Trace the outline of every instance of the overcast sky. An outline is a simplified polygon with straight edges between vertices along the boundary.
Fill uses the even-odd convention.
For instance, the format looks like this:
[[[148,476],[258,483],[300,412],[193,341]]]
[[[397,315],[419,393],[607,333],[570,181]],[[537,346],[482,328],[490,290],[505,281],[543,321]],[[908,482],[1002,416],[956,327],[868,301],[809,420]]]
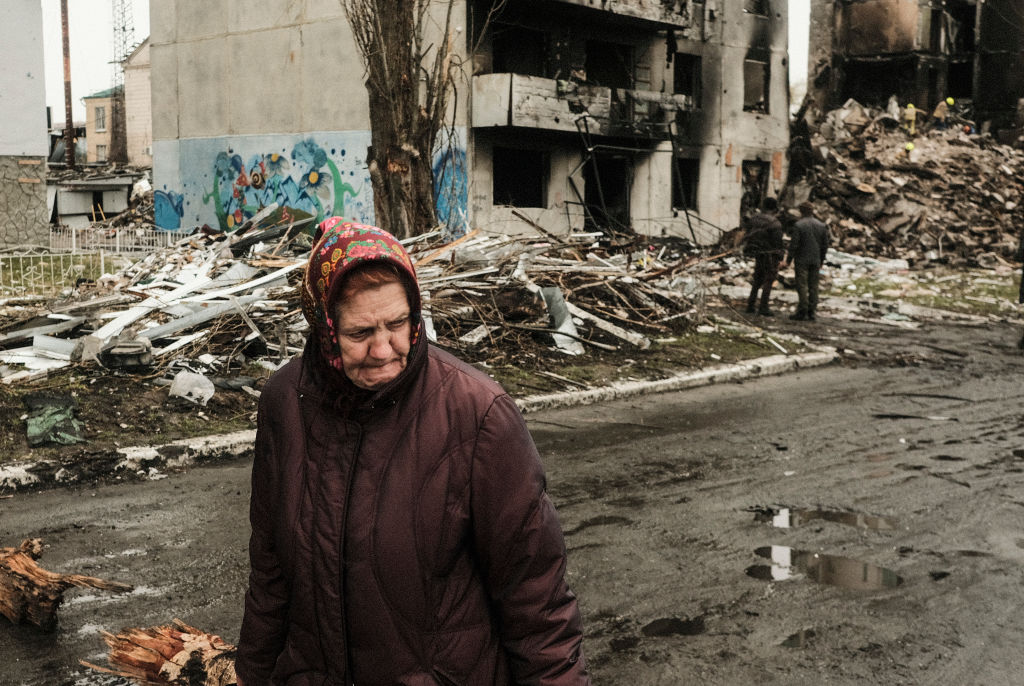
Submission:
[[[85,109],[81,99],[85,96],[111,88],[113,79],[113,0],[68,0],[73,114],[75,121],[85,121]],[[45,60],[46,64],[46,102],[51,108],[54,123],[62,123],[64,119],[64,82],[61,31],[60,0],[41,0],[43,12]],[[790,21],[789,40],[791,85],[803,84],[806,80],[809,0],[788,0]],[[149,0],[131,0],[134,29],[134,43],[138,44],[149,35]],[[794,102],[798,103],[803,91],[798,87],[794,93]]]
[[[85,108],[81,99],[86,96],[112,87],[114,74],[112,62],[114,58],[113,13],[113,0],[68,0],[69,37],[73,117],[76,122],[85,122]],[[61,15],[60,0],[41,0],[43,19],[43,36],[45,60],[46,103],[51,109],[52,122],[61,127],[65,118]],[[149,35],[149,0],[130,0],[134,30],[134,44],[140,43]]]

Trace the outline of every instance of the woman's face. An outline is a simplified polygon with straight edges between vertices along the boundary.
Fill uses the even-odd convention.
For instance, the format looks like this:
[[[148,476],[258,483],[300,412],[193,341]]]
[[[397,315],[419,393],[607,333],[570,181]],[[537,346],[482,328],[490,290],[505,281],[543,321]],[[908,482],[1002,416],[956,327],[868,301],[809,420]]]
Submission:
[[[344,299],[335,309],[335,328],[340,349],[343,372],[357,387],[369,390],[376,388],[394,379],[406,367],[411,337],[410,311],[405,291],[401,284],[392,282],[358,291]]]

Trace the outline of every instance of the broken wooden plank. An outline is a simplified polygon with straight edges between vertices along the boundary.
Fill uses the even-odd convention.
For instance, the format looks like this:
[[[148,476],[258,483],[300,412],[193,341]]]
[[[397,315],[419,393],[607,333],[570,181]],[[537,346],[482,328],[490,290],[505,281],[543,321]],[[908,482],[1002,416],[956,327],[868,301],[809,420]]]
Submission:
[[[36,563],[43,550],[41,539],[25,539],[18,548],[0,548],[0,613],[16,624],[25,622],[33,624],[46,631],[53,631],[57,621],[56,613],[63,599],[64,590],[75,586],[115,592],[127,592],[133,590],[132,586],[77,574],[59,574],[42,569]]]
[[[38,335],[44,335],[64,332],[73,329],[86,321],[85,317],[61,317],[58,323],[37,326],[0,335],[0,345],[24,339],[30,339]],[[54,320],[58,317],[50,317]]]
[[[650,347],[651,343],[650,339],[640,334],[635,333],[622,328],[586,311],[570,302],[565,302],[570,313],[575,316],[590,322],[600,329],[632,344],[642,349],[646,349]]]
[[[205,686],[234,686],[238,681],[235,671],[236,647],[216,635],[204,632],[175,618],[172,626],[161,626],[144,629],[128,628],[115,635],[104,631],[102,636],[110,649],[108,657],[110,668],[98,666],[83,660],[80,664],[96,671],[129,679],[148,686],[163,684],[186,686],[201,684]]]

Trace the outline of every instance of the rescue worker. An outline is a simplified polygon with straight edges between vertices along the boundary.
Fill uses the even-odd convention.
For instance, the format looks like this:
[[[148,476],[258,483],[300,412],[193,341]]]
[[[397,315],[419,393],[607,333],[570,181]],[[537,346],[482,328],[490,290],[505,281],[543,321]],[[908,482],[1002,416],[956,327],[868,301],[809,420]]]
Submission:
[[[904,126],[907,131],[911,136],[916,135],[916,110],[914,105],[911,103],[906,106],[903,112]]]
[[[948,120],[951,113],[950,109],[954,106],[955,102],[952,97],[949,97],[939,102],[935,107],[932,114],[932,124],[934,129],[941,130],[945,130],[948,125]]]

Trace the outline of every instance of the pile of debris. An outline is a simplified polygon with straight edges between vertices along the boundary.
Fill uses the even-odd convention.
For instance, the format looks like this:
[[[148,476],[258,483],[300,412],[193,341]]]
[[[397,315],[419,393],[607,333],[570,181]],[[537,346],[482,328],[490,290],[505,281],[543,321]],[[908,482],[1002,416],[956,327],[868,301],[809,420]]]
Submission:
[[[0,302],[7,324],[0,332],[0,376],[4,383],[25,382],[75,363],[96,371],[162,376],[183,387],[182,396],[202,400],[213,388],[195,377],[233,374],[253,363],[273,369],[300,351],[307,331],[295,286],[300,280],[310,246],[311,219],[281,223],[272,206],[229,234],[203,227],[170,247],[151,254],[119,272],[82,285],[68,298],[45,303]],[[581,233],[558,237],[540,233],[524,236],[487,235],[475,230],[451,242],[438,231],[404,241],[417,267],[423,293],[428,337],[474,362],[534,366],[554,350],[567,354],[647,348],[653,338],[691,329],[699,320],[703,305],[701,272],[709,260],[685,240],[636,240],[633,246],[602,247],[603,233]]]
[[[805,105],[794,122],[791,151],[793,173],[786,200],[791,207],[809,199],[819,217],[830,222],[835,247],[850,253],[907,260],[912,266],[932,261],[956,266],[994,267],[1013,260],[1019,242],[1024,168],[1024,151],[997,143],[991,135],[975,133],[971,122],[951,121],[945,128],[919,115],[914,135],[902,126],[900,106],[893,99],[886,110],[871,109],[851,100],[841,108],[822,115]]]

